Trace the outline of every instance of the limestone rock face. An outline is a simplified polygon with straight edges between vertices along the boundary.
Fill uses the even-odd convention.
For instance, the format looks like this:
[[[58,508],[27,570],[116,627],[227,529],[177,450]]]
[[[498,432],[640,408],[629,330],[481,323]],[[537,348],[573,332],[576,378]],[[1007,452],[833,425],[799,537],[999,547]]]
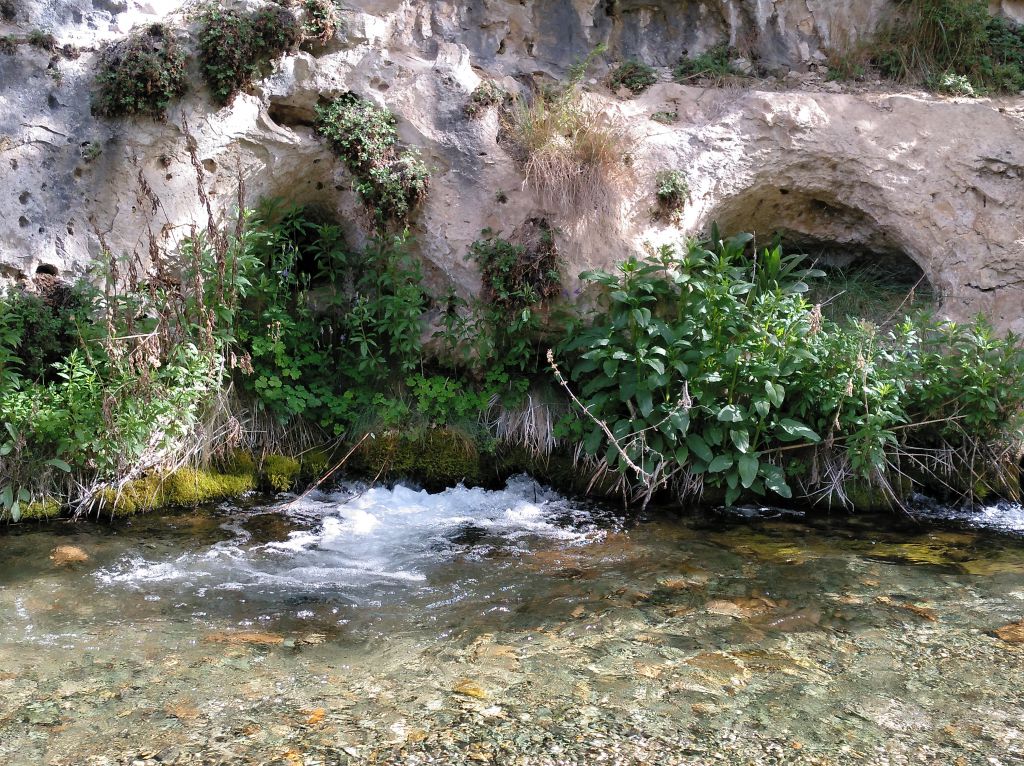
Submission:
[[[196,184],[206,190],[216,215],[232,214],[241,180],[246,205],[268,195],[317,204],[337,213],[354,245],[368,237],[369,223],[351,189],[351,177],[312,131],[313,108],[320,98],[351,90],[386,106],[398,116],[402,141],[420,148],[432,171],[430,195],[412,229],[432,287],[476,291],[480,280],[464,254],[485,227],[509,234],[526,220],[546,218],[555,228],[569,279],[585,268],[612,264],[651,243],[676,240],[717,220],[727,230],[752,230],[766,238],[780,228],[800,241],[858,248],[915,260],[941,295],[943,312],[960,319],[984,310],[1000,328],[1024,332],[1024,100],[957,101],[918,94],[831,93],[806,84],[798,90],[759,90],[759,86],[706,89],[661,82],[637,99],[623,99],[593,80],[587,94],[593,105],[629,132],[635,180],[617,189],[614,213],[562,209],[545,203],[524,181],[521,170],[500,142],[497,113],[469,120],[462,108],[483,76],[522,92],[545,76],[557,76],[600,41],[610,42],[609,60],[635,56],[656,64],[670,64],[685,50],[692,53],[729,41],[766,63],[798,68],[821,57],[823,47],[877,24],[890,4],[881,0],[684,2],[624,0],[483,0],[479,2],[367,0],[344,14],[345,34],[323,50],[284,57],[270,77],[226,108],[215,109],[194,71],[192,92],[171,110],[167,120],[97,120],[90,115],[89,98],[99,45],[141,22],[161,18],[183,29],[190,23],[174,3],[23,0],[16,24],[0,23],[0,34],[21,34],[45,24],[59,40],[86,48],[78,58],[56,57],[22,43],[13,55],[0,54],[0,279],[28,279],[39,269],[71,276],[85,273],[103,250],[145,253],[149,236],[168,246],[207,222]],[[672,225],[656,220],[653,177],[660,169],[684,170],[692,191],[681,220]],[[197,164],[187,151],[185,124],[196,139]],[[650,119],[657,112],[678,115],[669,125]],[[1020,3],[1002,2],[1008,16],[1020,11]]]

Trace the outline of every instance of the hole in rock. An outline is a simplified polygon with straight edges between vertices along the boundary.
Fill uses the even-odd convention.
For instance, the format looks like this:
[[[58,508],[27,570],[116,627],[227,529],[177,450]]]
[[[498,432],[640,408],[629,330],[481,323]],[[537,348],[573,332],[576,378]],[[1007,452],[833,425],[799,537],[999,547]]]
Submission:
[[[326,207],[316,203],[301,205],[272,201],[263,206],[259,217],[270,225],[275,249],[288,255],[286,260],[292,262],[295,274],[312,287],[323,287],[331,284],[350,266],[353,259],[337,219]]]
[[[51,264],[40,264],[36,269],[36,274],[42,274],[54,276],[59,276],[59,271],[57,267]]]
[[[272,102],[268,109],[268,117],[278,125],[290,127],[313,127],[315,123],[315,115],[312,109],[296,106],[280,102]]]
[[[862,318],[883,325],[897,321],[908,312],[933,307],[939,298],[928,277],[899,234],[879,225],[868,212],[847,203],[841,191],[802,190],[791,186],[780,187],[772,185],[749,190],[720,204],[706,220],[717,222],[723,237],[745,231],[755,233],[758,250],[779,242],[786,254],[801,253],[807,256],[806,266],[812,265],[826,273],[824,277],[812,280],[808,300],[821,305],[825,317],[838,321],[851,317]]]

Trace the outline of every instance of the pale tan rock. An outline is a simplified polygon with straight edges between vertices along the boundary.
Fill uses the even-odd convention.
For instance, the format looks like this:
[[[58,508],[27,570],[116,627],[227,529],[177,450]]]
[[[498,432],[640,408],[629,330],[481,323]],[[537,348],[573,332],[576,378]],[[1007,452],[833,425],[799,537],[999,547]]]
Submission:
[[[766,241],[777,228],[801,240],[904,255],[916,262],[941,296],[941,313],[959,320],[984,311],[1000,329],[1024,332],[1024,109],[1018,99],[953,100],[924,94],[822,93],[819,73],[797,84],[795,92],[760,90],[771,83],[711,90],[662,82],[635,99],[622,100],[595,84],[589,103],[630,132],[636,184],[622,190],[613,214],[596,216],[549,207],[525,184],[521,171],[498,142],[498,115],[468,121],[461,110],[482,75],[515,89],[535,75],[563,75],[566,67],[600,40],[611,40],[610,60],[632,56],[668,66],[685,49],[696,53],[724,39],[751,45],[759,60],[802,68],[821,59],[822,48],[873,29],[891,0],[843,0],[833,3],[782,0],[769,4],[704,3],[701,18],[688,18],[690,4],[655,2],[607,14],[602,3],[487,0],[481,2],[370,0],[345,13],[345,36],[316,57],[305,52],[283,58],[271,76],[226,108],[216,109],[200,85],[170,111],[167,122],[96,120],[88,113],[96,51],[62,62],[60,84],[45,74],[50,55],[22,45],[15,56],[0,56],[0,280],[29,277],[41,266],[55,267],[62,276],[82,275],[101,250],[100,237],[114,252],[131,252],[149,230],[168,248],[206,220],[182,133],[185,116],[197,141],[203,184],[218,214],[231,214],[240,174],[249,204],[270,195],[336,210],[352,246],[365,241],[369,230],[347,172],[311,131],[312,109],[320,97],[352,90],[395,111],[402,140],[421,149],[432,170],[430,194],[412,226],[430,288],[474,293],[480,278],[464,254],[485,227],[509,235],[528,218],[546,218],[556,228],[570,295],[580,270],[619,262],[648,244],[676,240],[717,220],[725,230],[753,230]],[[180,3],[131,4],[130,15],[91,0],[27,1],[24,28],[48,28],[61,40],[93,49],[137,23],[174,13]],[[670,167],[686,172],[692,196],[677,226],[653,220],[653,175]],[[158,213],[138,194],[140,176],[161,199]],[[679,120],[667,126],[649,118],[658,111],[678,112]],[[1002,2],[1004,14],[1020,13],[1020,2]],[[82,155],[86,145],[102,149],[90,162]],[[181,27],[190,23],[180,14],[166,17]]]

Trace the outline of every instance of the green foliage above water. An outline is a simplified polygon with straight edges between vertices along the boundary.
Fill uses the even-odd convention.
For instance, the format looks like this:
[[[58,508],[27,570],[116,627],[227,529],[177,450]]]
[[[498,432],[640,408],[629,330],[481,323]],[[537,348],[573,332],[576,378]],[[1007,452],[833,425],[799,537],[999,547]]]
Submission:
[[[507,240],[487,231],[467,255],[480,269],[484,291],[473,303],[428,295],[417,260],[403,237],[381,237],[359,252],[346,246],[338,226],[309,208],[269,206],[246,216],[237,235],[213,233],[190,241],[146,283],[126,279],[127,265],[111,259],[104,288],[79,289],[71,321],[14,293],[0,296],[0,510],[17,519],[40,503],[73,500],[81,486],[106,486],[97,499],[114,510],[201,501],[256,484],[282,491],[319,476],[335,459],[331,448],[309,451],[335,437],[360,444],[361,464],[397,477],[404,471],[425,481],[483,480],[487,465],[535,465],[562,443],[558,474],[575,446],[591,457],[575,473],[597,472],[602,487],[619,479],[642,496],[669,487],[691,497],[704,488],[731,502],[748,494],[804,498],[896,497],[920,485],[976,497],[992,493],[1010,496],[1024,433],[1024,355],[1017,337],[998,338],[982,320],[961,326],[920,316],[881,323],[829,318],[809,286],[822,276],[777,247],[754,251],[749,234],[670,247],[588,275],[590,313],[582,317],[557,304],[562,291],[554,234],[544,221],[528,221]],[[549,432],[567,400],[541,391],[548,376],[543,354],[557,333],[578,409]],[[281,450],[251,441],[278,428],[305,429],[308,458],[272,457],[256,461],[246,451],[275,456]],[[208,481],[198,474],[170,480],[181,466],[215,466],[235,481]],[[61,327],[68,337],[44,354],[25,338],[58,336]],[[229,381],[244,393],[242,409],[223,397]],[[159,277],[172,267],[181,282]]]
[[[251,358],[253,373],[242,381],[276,417],[284,421],[296,417],[306,418],[337,434],[345,433],[377,394],[373,387],[413,371],[421,361],[421,339],[426,301],[419,265],[409,254],[403,237],[376,239],[364,252],[352,253],[345,246],[338,226],[310,219],[308,210],[295,207],[276,209],[269,207],[250,221],[251,242],[243,272],[249,284],[237,320],[237,339]]]
[[[104,117],[120,117],[141,114],[161,119],[170,103],[182,97],[187,90],[187,56],[175,41],[173,30],[162,24],[152,24],[140,30],[135,30],[125,39],[109,44],[101,54],[92,106],[93,114]]]
[[[566,426],[594,458],[648,490],[674,483],[684,494],[705,486],[724,489],[727,504],[746,492],[792,497],[789,453],[813,455],[839,471],[839,487],[848,480],[863,479],[889,486],[914,460],[918,478],[940,479],[924,467],[921,450],[941,448],[948,460],[1000,464],[1023,441],[1024,357],[1017,338],[997,339],[982,321],[965,328],[925,318],[909,319],[887,336],[868,323],[839,325],[822,318],[820,308],[806,302],[807,281],[822,276],[801,266],[801,256],[785,256],[778,247],[751,254],[749,234],[723,240],[714,234],[710,242],[690,244],[683,252],[667,245],[648,258],[627,260],[616,272],[594,271],[582,276],[599,287],[601,302],[588,327],[572,333],[560,350],[574,360],[570,373],[589,415]],[[803,494],[839,492],[823,476],[803,482]]]
[[[264,8],[246,13],[240,11],[223,9],[218,4],[209,4],[200,11],[198,37],[202,72],[216,103],[223,105],[229,104],[238,93],[269,72],[272,64],[277,58],[297,47],[302,35],[302,27],[293,15],[284,8]]]
[[[406,224],[418,204],[426,197],[429,183],[429,171],[414,150],[399,150],[395,116],[391,112],[353,93],[346,93],[316,108],[316,129],[345,162],[354,177],[354,188],[380,228],[384,229],[393,224]]]

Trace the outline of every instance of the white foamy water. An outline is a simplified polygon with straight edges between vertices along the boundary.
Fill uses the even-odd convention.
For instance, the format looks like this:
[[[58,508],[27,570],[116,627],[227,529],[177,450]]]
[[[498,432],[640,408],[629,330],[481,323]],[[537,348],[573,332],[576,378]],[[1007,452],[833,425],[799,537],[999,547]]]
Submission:
[[[299,528],[284,539],[256,545],[244,527],[246,515],[237,516],[223,526],[231,538],[169,560],[152,560],[143,555],[131,554],[96,574],[102,583],[149,589],[160,584],[191,588],[240,590],[259,585],[298,591],[334,589],[351,593],[367,586],[424,583],[432,572],[455,558],[481,561],[498,552],[514,555],[539,547],[584,545],[603,536],[588,511],[526,477],[515,477],[501,492],[458,487],[436,494],[404,487],[362,489],[348,487],[332,493],[317,493],[269,511],[283,514]]]
[[[991,506],[958,508],[952,507],[943,507],[931,509],[922,514],[924,518],[956,521],[977,528],[1017,534],[1024,534],[1024,505],[1002,502]]]

